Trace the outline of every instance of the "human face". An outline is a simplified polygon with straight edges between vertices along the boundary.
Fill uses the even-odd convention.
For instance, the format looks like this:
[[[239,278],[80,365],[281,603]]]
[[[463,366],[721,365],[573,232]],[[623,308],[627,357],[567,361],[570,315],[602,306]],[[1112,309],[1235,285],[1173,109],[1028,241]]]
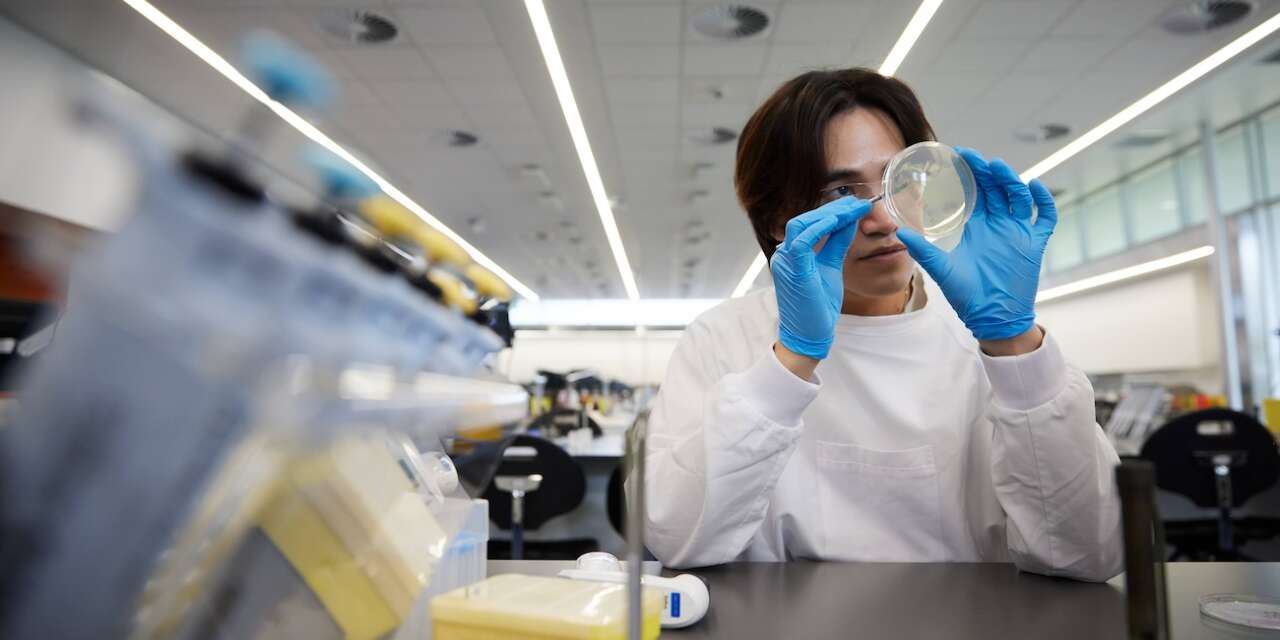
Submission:
[[[843,274],[846,312],[855,312],[859,306],[872,305],[891,297],[895,300],[908,288],[914,264],[896,235],[897,226],[882,200],[874,204],[873,208],[859,223],[858,232],[845,259]],[[894,123],[878,109],[857,108],[837,115],[828,123],[824,138],[827,175],[823,191],[851,183],[876,183],[875,194],[880,192],[878,184],[890,159],[905,147],[904,140]]]

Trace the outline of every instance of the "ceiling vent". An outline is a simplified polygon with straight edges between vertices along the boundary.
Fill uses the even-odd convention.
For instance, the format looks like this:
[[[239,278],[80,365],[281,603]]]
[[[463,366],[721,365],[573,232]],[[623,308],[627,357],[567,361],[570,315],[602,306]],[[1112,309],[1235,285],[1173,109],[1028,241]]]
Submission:
[[[1259,62],[1262,64],[1280,64],[1280,49],[1277,49],[1263,58]]]
[[[448,146],[460,148],[470,147],[476,145],[479,139],[475,134],[466,131],[458,130],[451,130],[446,133],[446,137]]]
[[[714,127],[709,129],[696,131],[689,134],[688,139],[695,143],[707,145],[722,145],[733,141],[737,138],[737,134],[733,130],[722,127]]]
[[[1016,129],[1013,133],[1014,137],[1021,141],[1031,143],[1037,143],[1049,141],[1061,138],[1070,133],[1070,127],[1066,125],[1057,123],[1048,123],[1033,127],[1027,127]]]
[[[324,12],[316,21],[317,28],[322,32],[346,42],[358,44],[378,44],[392,41],[398,36],[398,28],[390,19],[379,14],[365,10],[339,10]]]
[[[708,7],[692,17],[689,24],[695,31],[710,38],[722,40],[736,40],[751,37],[764,31],[769,26],[769,17],[763,11],[746,5],[723,4]]]
[[[1168,140],[1172,134],[1169,130],[1162,130],[1154,129],[1152,130],[1141,130],[1130,133],[1119,138],[1112,142],[1111,146],[1118,148],[1141,148],[1153,146]]]
[[[1256,4],[1251,0],[1197,0],[1197,1],[1178,7],[1166,13],[1161,22],[1164,29],[1175,34],[1186,35],[1194,35],[1236,23],[1244,18],[1254,10]]]

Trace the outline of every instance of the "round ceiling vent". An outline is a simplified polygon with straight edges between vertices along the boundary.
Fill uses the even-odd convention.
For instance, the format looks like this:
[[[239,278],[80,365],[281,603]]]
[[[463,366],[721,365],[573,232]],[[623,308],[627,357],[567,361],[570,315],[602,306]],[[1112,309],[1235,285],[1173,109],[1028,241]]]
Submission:
[[[1178,7],[1166,13],[1161,22],[1164,29],[1175,34],[1192,35],[1215,29],[1238,22],[1252,12],[1255,7],[1255,2],[1251,0],[1198,0],[1189,4]]]
[[[317,20],[316,26],[324,33],[347,42],[359,44],[374,44],[385,43],[395,39],[398,34],[398,27],[388,18],[368,10],[344,10],[340,9],[323,13]]]
[[[1047,123],[1038,126],[1016,129],[1013,133],[1014,137],[1021,141],[1031,143],[1036,143],[1048,141],[1063,137],[1070,133],[1070,129],[1067,125],[1056,123]]]
[[[690,24],[695,31],[711,38],[725,40],[734,40],[746,38],[763,32],[769,24],[769,17],[763,11],[746,5],[723,4],[708,7],[691,18]]]
[[[695,143],[709,145],[722,145],[733,141],[737,138],[737,134],[733,130],[722,127],[714,127],[709,129],[696,131],[688,135],[688,139]]]

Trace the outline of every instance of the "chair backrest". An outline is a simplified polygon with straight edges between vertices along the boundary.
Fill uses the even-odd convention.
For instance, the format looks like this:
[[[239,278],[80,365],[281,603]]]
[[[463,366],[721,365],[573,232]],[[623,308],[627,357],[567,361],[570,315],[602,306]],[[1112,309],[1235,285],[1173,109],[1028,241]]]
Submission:
[[[619,464],[610,475],[606,491],[606,510],[609,521],[617,533],[625,539],[626,535],[626,505],[625,480],[623,475],[624,465]]]
[[[525,529],[536,529],[553,517],[572,511],[582,503],[586,490],[585,473],[569,454],[553,442],[528,435],[519,435],[509,441],[507,448],[520,447],[529,449],[532,455],[515,457],[504,455],[495,476],[540,474],[543,478],[539,489],[524,496],[523,525]],[[501,528],[509,529],[511,525],[511,494],[498,490],[491,481],[482,496],[489,501],[490,520]]]
[[[1214,452],[1243,456],[1243,461],[1231,469],[1232,507],[1238,507],[1254,495],[1274,485],[1280,477],[1280,454],[1272,434],[1252,416],[1229,409],[1208,409],[1187,414],[1170,421],[1153,434],[1142,447],[1141,456],[1155,464],[1157,485],[1163,489],[1184,495],[1201,507],[1217,507],[1217,496],[1211,458]]]

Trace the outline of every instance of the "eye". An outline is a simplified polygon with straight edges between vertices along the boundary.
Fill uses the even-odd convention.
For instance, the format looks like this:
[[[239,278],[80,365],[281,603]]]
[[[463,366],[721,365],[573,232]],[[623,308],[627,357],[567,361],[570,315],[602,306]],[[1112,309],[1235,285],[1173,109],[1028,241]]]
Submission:
[[[843,197],[853,195],[852,187],[849,185],[840,185],[831,189],[831,193],[837,197]]]

